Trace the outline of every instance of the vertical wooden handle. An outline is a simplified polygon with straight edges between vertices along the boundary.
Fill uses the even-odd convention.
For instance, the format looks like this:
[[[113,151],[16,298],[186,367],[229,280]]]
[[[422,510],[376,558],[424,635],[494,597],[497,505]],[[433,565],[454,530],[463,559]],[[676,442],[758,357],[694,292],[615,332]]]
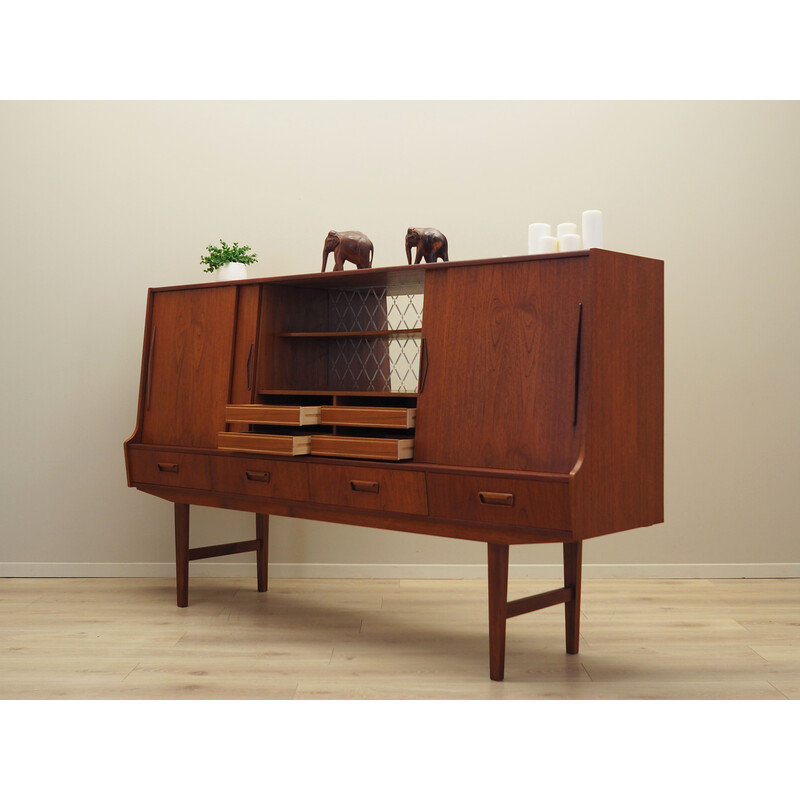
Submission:
[[[251,343],[248,357],[246,370],[247,374],[247,391],[251,390],[252,386],[252,371],[253,363],[254,347],[254,343]]]
[[[147,366],[146,391],[146,409],[150,410],[150,402],[152,378],[152,369],[155,343],[157,328],[154,324],[150,345]]]
[[[423,390],[428,370],[429,363],[428,348],[426,344],[426,340],[423,338],[420,343],[420,371],[418,383],[418,391],[420,394]]]
[[[581,349],[582,345],[582,327],[583,303],[578,303],[578,319],[576,344],[574,392],[573,427],[577,426],[578,418],[579,388],[580,384]]]

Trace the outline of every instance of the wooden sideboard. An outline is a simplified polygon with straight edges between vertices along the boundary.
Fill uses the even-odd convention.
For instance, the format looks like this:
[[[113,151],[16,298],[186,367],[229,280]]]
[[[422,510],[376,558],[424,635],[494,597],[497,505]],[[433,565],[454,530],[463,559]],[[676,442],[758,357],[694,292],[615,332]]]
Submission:
[[[188,605],[188,567],[192,560],[253,550],[256,554],[258,591],[267,591],[268,518],[270,514],[487,542],[490,678],[503,680],[507,618],[563,602],[567,653],[578,653],[582,540],[663,522],[663,419],[664,369],[663,262],[594,248],[581,252],[381,268],[153,289],[148,294],[136,429],[124,446],[129,485],[174,503],[178,606]],[[541,542],[563,543],[564,587],[532,596],[508,600],[508,546]],[[199,548],[189,547],[189,507],[193,504],[255,512],[254,540]]]

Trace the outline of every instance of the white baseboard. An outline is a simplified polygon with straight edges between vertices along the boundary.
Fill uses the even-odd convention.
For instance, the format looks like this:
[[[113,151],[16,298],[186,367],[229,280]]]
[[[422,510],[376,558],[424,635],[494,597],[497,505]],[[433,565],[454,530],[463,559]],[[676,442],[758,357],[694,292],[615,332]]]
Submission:
[[[800,563],[694,564],[592,564],[584,563],[582,576],[587,579],[647,579],[800,578]],[[269,577],[280,578],[436,579],[486,579],[486,566],[482,564],[384,564],[270,563]],[[172,578],[176,574],[173,563],[25,562],[0,562],[0,577],[157,577]],[[190,577],[256,577],[255,563],[194,562],[190,566]],[[560,579],[563,573],[561,564],[512,565],[508,568],[510,579]]]

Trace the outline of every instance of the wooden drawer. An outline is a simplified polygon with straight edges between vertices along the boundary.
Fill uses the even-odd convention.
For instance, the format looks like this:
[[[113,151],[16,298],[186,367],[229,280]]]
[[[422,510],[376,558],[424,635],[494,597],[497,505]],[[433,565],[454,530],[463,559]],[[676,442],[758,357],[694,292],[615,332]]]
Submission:
[[[236,432],[220,432],[218,436],[217,449],[240,452],[250,452],[292,456],[308,454],[311,450],[311,437],[307,435],[294,435],[242,433]]]
[[[401,470],[309,464],[309,477],[312,501],[326,504],[421,515],[427,514],[427,499],[424,473]]]
[[[302,463],[287,461],[246,458],[222,457],[214,458],[212,472],[215,491],[219,492],[277,498],[289,500],[309,500],[307,465]]]
[[[415,427],[416,409],[410,408],[379,407],[337,406],[323,406],[320,410],[320,420],[322,424],[363,427],[373,427],[399,429],[409,429]]]
[[[351,437],[340,435],[321,435],[310,435],[310,453],[313,455],[391,461],[407,460],[413,457],[414,441],[412,437],[407,438],[369,437]]]
[[[209,456],[168,451],[139,450],[128,448],[131,482],[188,488],[210,490],[212,486]]]
[[[320,406],[284,406],[253,404],[244,404],[242,405],[227,405],[225,409],[225,423],[240,423],[274,425],[286,425],[299,426],[319,424],[321,411]]]
[[[565,481],[510,480],[493,477],[481,477],[436,473],[427,473],[430,515],[436,517],[561,530],[571,529],[570,519],[569,484]]]

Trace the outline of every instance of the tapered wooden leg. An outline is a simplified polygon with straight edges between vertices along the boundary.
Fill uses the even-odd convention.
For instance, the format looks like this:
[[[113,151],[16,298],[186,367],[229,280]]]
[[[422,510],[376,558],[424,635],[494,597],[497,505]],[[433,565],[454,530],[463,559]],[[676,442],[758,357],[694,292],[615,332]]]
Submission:
[[[256,552],[257,566],[257,580],[259,592],[266,592],[268,588],[268,558],[269,536],[269,515],[256,513],[256,537],[258,544],[258,548]]]
[[[490,657],[490,679],[502,682],[504,675],[505,647],[506,632],[508,577],[509,545],[488,543],[488,590]]]
[[[563,547],[564,567],[564,585],[573,591],[572,598],[565,605],[566,653],[571,654],[577,654],[579,650],[580,618],[581,582],[582,564],[582,541],[570,543],[564,543]]]
[[[177,596],[177,606],[182,607],[188,606],[188,578],[189,556],[189,504],[175,503],[174,511],[175,521],[176,578]]]

